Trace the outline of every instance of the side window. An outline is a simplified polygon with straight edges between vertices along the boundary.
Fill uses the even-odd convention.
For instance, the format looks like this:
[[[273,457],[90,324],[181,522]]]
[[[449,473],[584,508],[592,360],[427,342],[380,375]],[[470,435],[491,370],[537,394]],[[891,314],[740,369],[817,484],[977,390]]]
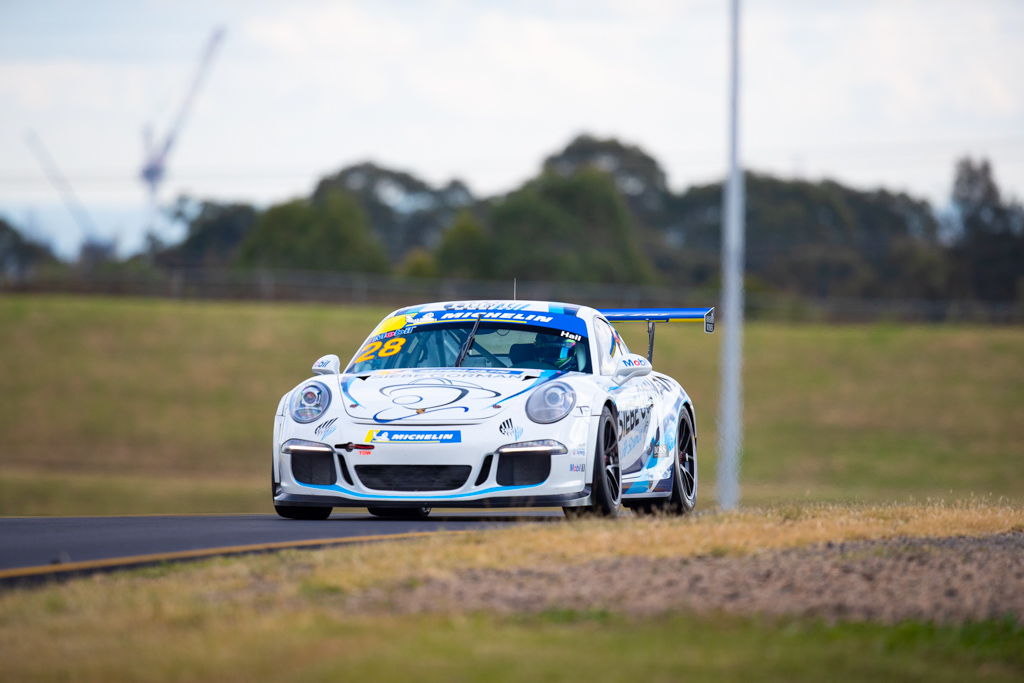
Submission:
[[[624,341],[615,329],[613,327],[613,333],[616,344],[617,351],[616,356],[617,358],[623,356],[628,355],[630,352]]]
[[[606,321],[596,318],[595,323],[598,368],[601,374],[609,375],[614,373],[617,366],[618,361],[625,352],[625,346],[618,334]]]

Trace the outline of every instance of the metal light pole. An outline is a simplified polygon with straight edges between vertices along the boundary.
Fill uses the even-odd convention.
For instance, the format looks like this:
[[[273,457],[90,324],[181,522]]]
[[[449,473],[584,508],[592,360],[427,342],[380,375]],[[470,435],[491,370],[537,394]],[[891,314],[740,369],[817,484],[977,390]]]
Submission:
[[[730,66],[729,161],[729,169],[723,197],[722,274],[723,287],[722,304],[723,340],[721,350],[721,376],[719,434],[719,459],[717,477],[718,497],[721,508],[728,510],[738,507],[740,494],[739,479],[739,465],[742,442],[742,366],[744,231],[744,178],[738,162],[739,151],[739,80],[740,0],[732,0],[730,11],[731,29]]]

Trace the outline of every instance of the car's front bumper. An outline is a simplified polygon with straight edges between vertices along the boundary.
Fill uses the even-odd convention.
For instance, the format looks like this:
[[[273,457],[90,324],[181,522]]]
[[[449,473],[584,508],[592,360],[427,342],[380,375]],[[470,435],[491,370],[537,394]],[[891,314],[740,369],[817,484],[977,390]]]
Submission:
[[[347,450],[338,446],[305,442],[293,453],[287,444],[278,455],[274,491],[274,503],[280,505],[361,506],[503,507],[512,506],[575,506],[588,504],[590,490],[586,480],[586,456],[584,450],[562,448],[545,453],[504,452],[501,447],[490,451],[440,444],[379,444],[371,451]]]

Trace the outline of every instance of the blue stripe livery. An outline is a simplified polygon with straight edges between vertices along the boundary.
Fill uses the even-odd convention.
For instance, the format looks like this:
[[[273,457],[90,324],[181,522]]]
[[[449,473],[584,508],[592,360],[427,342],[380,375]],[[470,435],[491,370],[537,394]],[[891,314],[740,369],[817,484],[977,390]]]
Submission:
[[[711,308],[635,308],[613,309],[600,309],[600,313],[609,321],[642,321],[665,322],[702,322],[708,314],[715,310]]]
[[[631,321],[644,322],[703,322],[706,333],[713,333],[715,325],[715,308],[635,308],[613,309],[600,309],[599,311],[609,322],[627,322]]]

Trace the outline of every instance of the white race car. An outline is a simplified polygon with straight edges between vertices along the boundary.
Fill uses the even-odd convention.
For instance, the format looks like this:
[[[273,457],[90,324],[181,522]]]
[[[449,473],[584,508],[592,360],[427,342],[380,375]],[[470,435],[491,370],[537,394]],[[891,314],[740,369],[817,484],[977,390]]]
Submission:
[[[294,519],[326,519],[334,507],[363,507],[380,517],[424,518],[435,507],[561,506],[568,516],[583,514],[615,515],[623,505],[640,512],[687,513],[695,506],[698,481],[694,411],[691,399],[676,380],[652,370],[655,322],[701,321],[707,333],[714,329],[714,309],[596,309],[563,303],[507,300],[432,303],[395,310],[376,327],[343,371],[337,355],[326,355],[312,364],[313,375],[281,398],[273,427],[272,498],[278,515]],[[648,358],[631,353],[610,321],[646,321],[649,335]]]

